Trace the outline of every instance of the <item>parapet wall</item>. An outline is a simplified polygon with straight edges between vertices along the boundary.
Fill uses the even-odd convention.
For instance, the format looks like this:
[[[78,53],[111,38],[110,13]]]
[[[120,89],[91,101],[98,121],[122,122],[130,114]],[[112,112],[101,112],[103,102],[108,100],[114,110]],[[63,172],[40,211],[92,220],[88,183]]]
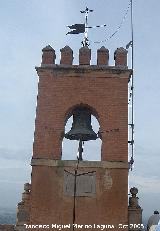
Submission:
[[[114,55],[115,67],[120,68],[127,68],[127,55],[128,51],[122,47],[119,48],[118,47],[114,53]],[[49,45],[42,49],[43,54],[42,55],[42,66],[46,64],[55,64],[56,60],[56,57],[55,50]],[[66,46],[60,50],[61,54],[60,64],[65,65],[72,65],[73,63],[74,56],[73,55],[73,50],[68,46]],[[101,48],[97,50],[97,64],[95,65],[102,66],[108,66],[109,64],[109,50],[103,46]],[[90,49],[87,47],[81,47],[79,50],[79,65],[90,65],[91,57],[91,49]]]
[[[0,225],[0,231],[14,231],[15,229],[14,230],[14,225]]]

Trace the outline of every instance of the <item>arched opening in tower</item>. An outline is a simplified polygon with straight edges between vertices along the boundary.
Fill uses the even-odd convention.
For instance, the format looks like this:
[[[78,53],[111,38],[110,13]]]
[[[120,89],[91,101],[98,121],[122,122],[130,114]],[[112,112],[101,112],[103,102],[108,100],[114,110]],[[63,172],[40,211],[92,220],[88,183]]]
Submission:
[[[82,141],[82,148],[83,152],[82,153],[82,157],[83,161],[100,161],[101,159],[101,146],[102,142],[100,138],[98,136],[98,132],[100,127],[99,123],[97,119],[94,115],[91,115],[91,127],[93,131],[97,136],[98,137],[94,140],[92,140]],[[79,140],[71,140],[67,138],[64,137],[62,144],[62,160],[77,160],[78,157],[79,159]],[[79,123],[75,125],[75,121],[73,121],[73,114],[67,121],[65,128],[65,134],[69,134],[70,136],[70,132],[73,133],[80,129],[84,130],[83,129]],[[73,130],[74,128],[74,132]]]

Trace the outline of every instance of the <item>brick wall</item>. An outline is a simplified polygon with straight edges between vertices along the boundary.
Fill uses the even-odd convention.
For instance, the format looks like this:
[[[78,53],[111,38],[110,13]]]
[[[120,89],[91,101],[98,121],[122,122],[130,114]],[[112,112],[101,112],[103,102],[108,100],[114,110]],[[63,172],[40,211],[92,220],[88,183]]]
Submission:
[[[92,193],[84,196],[80,196],[76,197],[75,218],[76,216],[75,224],[108,224],[115,225],[114,231],[118,230],[118,224],[127,224],[128,222],[128,166],[123,164],[109,164],[106,162],[102,164],[99,162],[86,161],[79,163],[78,174],[90,172],[94,172],[95,176],[95,186],[96,190]],[[51,226],[51,224],[73,224],[73,200],[74,202],[73,194],[66,195],[65,190],[65,182],[67,185],[70,181],[64,179],[65,172],[72,174],[74,174],[76,165],[76,161],[64,161],[52,162],[48,160],[45,162],[39,160],[39,163],[36,162],[32,163],[33,167],[32,193],[31,224],[46,224]],[[82,229],[80,230],[84,231],[87,229]],[[98,231],[99,229],[93,229]]]
[[[69,51],[64,58],[64,49],[62,49],[63,55],[62,54],[63,59],[60,65],[48,65],[44,63],[37,70],[39,77],[38,96],[36,122],[33,155],[34,158],[42,158],[61,159],[62,147],[61,143],[63,138],[64,132],[65,122],[68,115],[71,114],[74,107],[82,104],[88,106],[96,116],[100,124],[100,132],[102,140],[102,160],[116,161],[128,161],[128,81],[130,73],[126,66],[126,61],[124,64],[123,62],[126,56],[125,52],[123,56],[122,49],[119,57],[118,51],[116,51],[116,57],[118,57],[118,64],[122,67],[108,67],[108,65],[99,65],[93,66],[85,64],[90,61],[90,50],[87,48],[80,48],[80,57],[81,61],[79,66],[71,65],[66,64],[65,58],[72,60],[72,58],[68,57],[73,55],[70,49],[67,47],[67,51]],[[104,53],[108,54],[108,50],[101,50],[104,52],[98,52],[98,63],[104,63]],[[109,56],[105,56],[107,60]]]
[[[71,223],[73,216],[73,197],[64,195],[64,170],[74,171],[77,162],[71,163],[69,167],[67,162],[61,161],[62,147],[62,141],[64,137],[64,130],[66,121],[72,114],[75,107],[83,106],[88,107],[93,115],[98,119],[100,126],[100,136],[102,141],[101,162],[88,162],[91,166],[81,166],[81,171],[95,171],[96,177],[96,194],[93,196],[76,197],[77,205],[76,223],[102,223],[109,224],[128,223],[128,82],[131,72],[127,67],[127,51],[121,48],[117,49],[115,53],[115,66],[108,66],[109,60],[109,53],[107,49],[103,48],[97,51],[97,65],[90,65],[91,54],[91,50],[86,47],[80,49],[79,54],[79,65],[73,65],[73,51],[67,46],[61,50],[61,59],[60,64],[56,64],[55,55],[55,51],[48,45],[43,51],[41,66],[36,68],[39,78],[36,116],[32,164],[31,198],[30,219],[31,224]],[[120,230],[116,228],[112,230]],[[81,165],[84,165],[82,160]]]

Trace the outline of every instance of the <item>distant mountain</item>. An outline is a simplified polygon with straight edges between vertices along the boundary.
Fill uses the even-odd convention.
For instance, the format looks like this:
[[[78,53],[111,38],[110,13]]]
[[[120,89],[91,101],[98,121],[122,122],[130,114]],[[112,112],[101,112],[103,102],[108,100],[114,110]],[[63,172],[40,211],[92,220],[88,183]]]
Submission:
[[[15,224],[16,222],[16,211],[14,209],[4,208],[0,208],[0,224]]]

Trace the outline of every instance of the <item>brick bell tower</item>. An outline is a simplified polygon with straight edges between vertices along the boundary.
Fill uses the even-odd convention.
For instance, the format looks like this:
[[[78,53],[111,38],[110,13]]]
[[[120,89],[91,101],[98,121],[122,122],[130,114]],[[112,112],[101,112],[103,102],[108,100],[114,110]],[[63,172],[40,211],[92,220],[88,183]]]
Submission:
[[[131,73],[127,66],[127,51],[123,48],[118,48],[114,54],[115,66],[109,66],[109,51],[104,46],[97,50],[97,65],[90,65],[91,55],[91,50],[87,47],[80,48],[79,53],[79,65],[73,65],[73,52],[71,48],[67,46],[61,49],[61,57],[60,64],[55,64],[56,57],[54,49],[49,45],[42,50],[43,53],[41,66],[36,68],[39,78],[35,129],[33,151],[33,156],[31,161],[32,169],[31,185],[29,191],[30,194],[28,214],[28,224],[41,224],[48,225],[48,230],[58,230],[58,225],[64,225],[62,230],[76,230],[76,226],[72,228],[72,224],[82,225],[80,230],[86,230],[87,227],[94,230],[100,230],[99,225],[115,225],[110,230],[119,230],[118,224],[128,225],[128,116],[128,83]],[[62,143],[65,133],[65,126],[66,122],[70,116],[74,115],[77,111],[81,110],[85,113],[95,116],[99,122],[100,126],[99,135],[102,141],[101,154],[101,161],[66,160],[62,160]],[[70,228],[64,226],[71,224]]]

